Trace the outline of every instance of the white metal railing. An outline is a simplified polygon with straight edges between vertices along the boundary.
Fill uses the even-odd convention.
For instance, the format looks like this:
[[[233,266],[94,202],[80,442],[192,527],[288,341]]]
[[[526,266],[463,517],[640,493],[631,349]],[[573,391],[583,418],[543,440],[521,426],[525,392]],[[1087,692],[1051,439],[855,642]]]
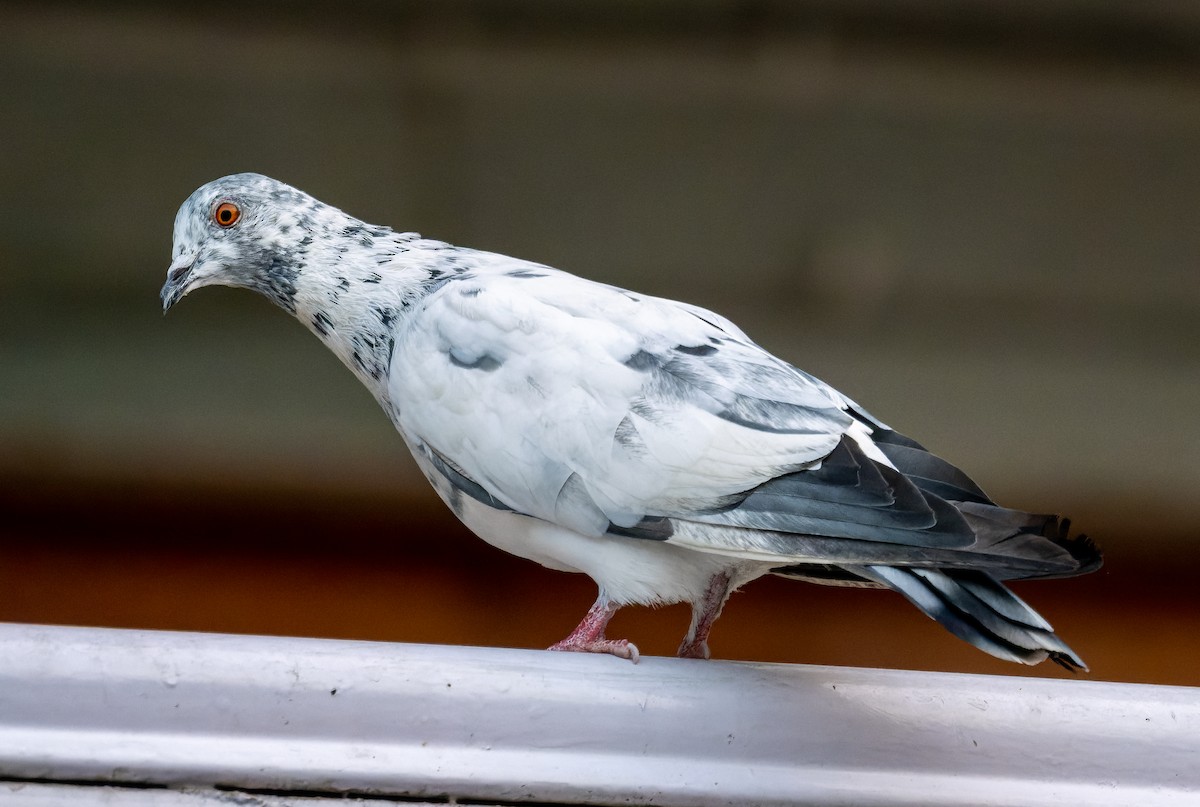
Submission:
[[[1096,682],[644,657],[638,665],[611,657],[521,650],[0,624],[0,803],[30,805],[97,803],[156,806],[214,803],[245,792],[261,795],[261,804],[290,803],[290,795],[373,798],[588,804],[1053,805],[1200,805],[1200,689]]]

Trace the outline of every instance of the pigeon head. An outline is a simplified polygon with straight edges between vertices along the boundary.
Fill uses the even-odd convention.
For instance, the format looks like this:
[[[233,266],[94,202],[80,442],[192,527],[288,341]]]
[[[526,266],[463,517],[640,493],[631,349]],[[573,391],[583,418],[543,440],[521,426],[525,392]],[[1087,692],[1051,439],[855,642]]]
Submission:
[[[224,285],[257,290],[287,310],[294,312],[295,283],[307,262],[307,254],[315,239],[351,217],[288,185],[258,174],[244,173],[224,177],[201,186],[180,206],[174,225],[172,260],[160,295],[165,312],[191,290],[208,285]]]

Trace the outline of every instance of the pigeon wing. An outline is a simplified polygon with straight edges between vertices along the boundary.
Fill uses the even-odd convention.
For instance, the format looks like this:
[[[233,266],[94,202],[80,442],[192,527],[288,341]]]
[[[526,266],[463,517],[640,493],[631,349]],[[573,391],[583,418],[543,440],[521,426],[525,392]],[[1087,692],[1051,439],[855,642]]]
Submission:
[[[421,303],[398,337],[388,385],[398,424],[410,442],[497,504],[593,536],[608,534],[680,541],[709,552],[743,555],[741,532],[763,532],[778,536],[768,556],[795,558],[801,545],[789,546],[787,535],[814,535],[934,547],[967,546],[974,537],[951,505],[923,493],[893,468],[869,440],[870,428],[847,411],[847,402],[833,389],[762,350],[727,320],[703,309],[623,291],[535,265],[510,260],[443,285]]]

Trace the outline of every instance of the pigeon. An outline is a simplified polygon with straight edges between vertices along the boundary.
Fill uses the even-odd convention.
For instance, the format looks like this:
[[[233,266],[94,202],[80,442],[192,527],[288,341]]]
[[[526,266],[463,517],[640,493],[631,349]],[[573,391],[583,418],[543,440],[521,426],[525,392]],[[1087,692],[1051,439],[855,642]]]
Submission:
[[[999,506],[961,470],[885,424],[841,392],[763,349],[728,319],[703,308],[595,282],[537,263],[454,245],[364,222],[289,185],[256,173],[241,173],[203,184],[181,205],[174,222],[172,259],[160,294],[164,313],[191,290],[215,284],[255,290],[291,314],[325,343],[374,395],[440,498],[471,531],[495,547],[556,570],[587,574],[598,586],[598,597],[576,629],[550,649],[611,654],[637,662],[637,646],[605,635],[609,621],[623,605],[691,604],[692,622],[677,652],[684,658],[709,658],[709,632],[733,590],[767,574],[821,584],[892,589],[963,640],[998,658],[1032,665],[1048,658],[1072,671],[1087,668],[1045,619],[1003,585],[1007,580],[1072,576],[1098,569],[1102,556],[1092,540],[1071,532],[1069,519]]]

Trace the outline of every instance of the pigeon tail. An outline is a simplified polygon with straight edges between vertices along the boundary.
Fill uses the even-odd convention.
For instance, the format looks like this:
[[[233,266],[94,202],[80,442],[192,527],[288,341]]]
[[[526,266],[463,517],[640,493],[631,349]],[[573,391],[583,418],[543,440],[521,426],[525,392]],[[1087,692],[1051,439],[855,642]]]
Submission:
[[[1055,635],[1049,623],[1022,600],[985,572],[966,570],[942,570],[912,567],[906,568],[874,565],[854,568],[855,573],[899,592],[918,608],[961,639],[998,658],[1030,665],[1049,659],[1073,672],[1088,669],[1081,658]]]

